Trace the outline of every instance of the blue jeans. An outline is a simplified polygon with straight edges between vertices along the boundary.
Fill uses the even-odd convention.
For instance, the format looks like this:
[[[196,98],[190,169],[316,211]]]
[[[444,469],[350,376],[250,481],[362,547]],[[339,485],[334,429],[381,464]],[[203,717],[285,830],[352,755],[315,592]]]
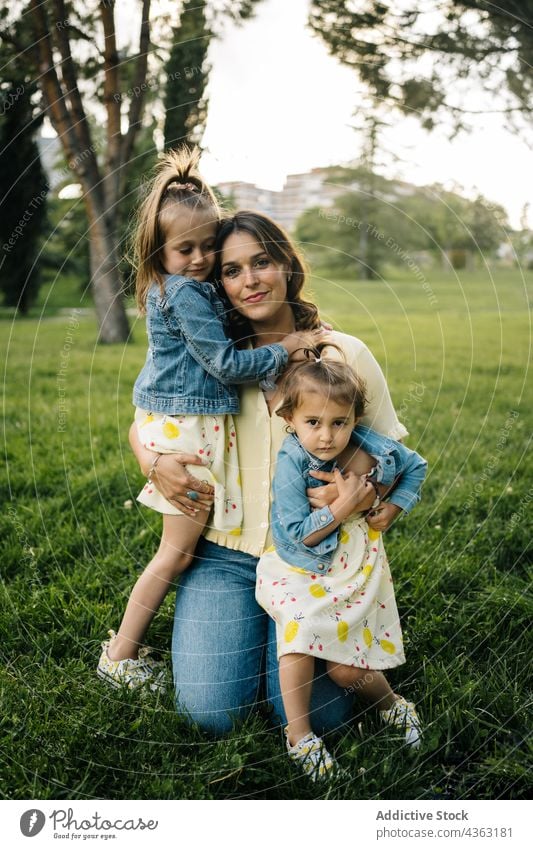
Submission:
[[[234,551],[202,539],[198,545],[193,563],[182,575],[177,592],[172,644],[172,656],[177,708],[206,731],[219,735],[232,730],[235,719],[244,719],[256,705],[266,702],[274,707],[271,716],[274,724],[286,723],[279,685],[275,625],[255,600],[255,579],[257,558],[239,551]],[[339,728],[351,719],[353,697],[334,684],[326,673],[325,662],[317,661],[311,706],[311,720],[316,734]]]

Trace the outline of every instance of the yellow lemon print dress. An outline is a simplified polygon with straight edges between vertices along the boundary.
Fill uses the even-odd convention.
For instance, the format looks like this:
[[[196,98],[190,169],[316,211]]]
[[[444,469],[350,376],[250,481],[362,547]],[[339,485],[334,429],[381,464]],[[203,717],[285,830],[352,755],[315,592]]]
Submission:
[[[239,535],[242,523],[242,500],[235,426],[231,415],[196,415],[172,416],[149,412],[136,408],[135,420],[139,437],[145,448],[161,453],[194,454],[206,461],[206,466],[189,466],[188,470],[196,477],[214,486],[215,492],[214,507],[208,521],[208,526],[235,535]],[[137,498],[139,502],[161,513],[175,515],[183,515],[179,509],[164,498],[152,482],[148,481]]]
[[[256,597],[258,602],[276,622],[278,658],[288,653],[303,653],[350,666],[379,670],[395,667],[405,662],[401,629],[392,580],[381,533],[369,528],[364,518],[359,516],[344,523],[340,529],[338,546],[331,566],[319,574],[291,565],[280,558],[274,547],[268,550],[260,558],[257,570]]]

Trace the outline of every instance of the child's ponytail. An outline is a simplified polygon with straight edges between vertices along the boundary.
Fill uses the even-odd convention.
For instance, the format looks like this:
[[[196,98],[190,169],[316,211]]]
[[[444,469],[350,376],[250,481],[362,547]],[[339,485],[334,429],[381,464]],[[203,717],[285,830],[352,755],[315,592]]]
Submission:
[[[165,242],[165,225],[171,218],[173,208],[186,208],[192,212],[204,212],[218,222],[221,215],[217,200],[212,190],[199,174],[198,167],[200,151],[196,148],[191,149],[184,145],[177,149],[166,152],[156,167],[156,173],[145,189],[146,195],[137,212],[132,243],[133,264],[136,272],[136,298],[141,314],[145,312],[147,292],[154,281],[162,287],[165,270],[162,265],[160,255]]]
[[[342,404],[348,404],[353,407],[355,418],[359,419],[364,414],[367,403],[366,384],[346,362],[327,358],[324,354],[325,349],[332,348],[339,352],[343,360],[345,355],[338,346],[325,342],[305,351],[306,360],[297,362],[284,373],[279,389],[282,399],[281,403],[276,409],[276,414],[283,418],[289,418],[301,404],[306,392],[320,393],[326,399]]]

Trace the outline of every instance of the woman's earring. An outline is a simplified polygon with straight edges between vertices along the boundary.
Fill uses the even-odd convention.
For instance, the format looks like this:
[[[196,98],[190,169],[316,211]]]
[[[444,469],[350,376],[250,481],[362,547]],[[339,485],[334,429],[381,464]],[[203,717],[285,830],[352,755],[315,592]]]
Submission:
[[[287,279],[287,283],[290,283],[292,279],[292,273],[290,273],[289,275],[288,273]]]
[[[295,432],[294,428],[290,425],[287,425],[285,429],[285,431],[289,434],[294,434]]]

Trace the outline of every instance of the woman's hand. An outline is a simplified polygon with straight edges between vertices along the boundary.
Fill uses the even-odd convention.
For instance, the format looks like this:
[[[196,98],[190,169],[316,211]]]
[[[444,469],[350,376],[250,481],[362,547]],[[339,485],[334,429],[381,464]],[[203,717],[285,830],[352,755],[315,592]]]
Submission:
[[[397,517],[403,510],[398,506],[389,502],[383,502],[366,517],[367,524],[373,529],[381,531],[387,531]]]
[[[207,482],[196,479],[184,466],[188,465],[197,465],[201,467],[203,463],[197,455],[175,454],[161,454],[151,476],[159,492],[169,501],[188,515],[194,516],[201,510],[209,511],[213,505],[214,497],[214,489]],[[199,495],[198,500],[193,500],[186,496],[188,491],[196,491]]]
[[[343,476],[337,467],[333,471],[334,479],[338,492],[338,498],[329,506],[336,519],[343,521],[352,513],[367,508],[360,506],[370,501],[370,507],[375,498],[375,491],[372,485],[367,481],[365,476],[359,476],[350,471],[346,472]]]
[[[136,426],[133,422],[129,431],[129,442],[144,476],[147,477],[151,470],[151,477],[161,494],[185,513],[192,516],[196,515],[200,510],[210,510],[214,499],[214,492],[211,486],[195,478],[184,468],[185,464],[203,466],[201,459],[196,455],[159,454],[146,448],[140,441]],[[186,498],[186,492],[190,490],[198,492],[200,497],[197,501]]]

